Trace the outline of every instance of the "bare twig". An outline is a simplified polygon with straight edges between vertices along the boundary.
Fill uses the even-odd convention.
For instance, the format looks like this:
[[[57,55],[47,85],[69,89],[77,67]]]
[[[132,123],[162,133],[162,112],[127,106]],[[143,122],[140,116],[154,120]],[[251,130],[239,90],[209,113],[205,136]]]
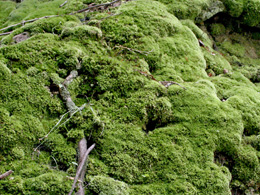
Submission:
[[[39,137],[39,141],[40,141],[48,137],[50,133],[54,130],[59,128],[61,126],[65,124],[71,119],[73,115],[80,111],[81,111],[85,108],[86,104],[84,104],[80,107],[76,107],[78,108],[73,112],[72,113],[69,111],[64,114],[56,124],[44,137],[40,138]],[[45,140],[39,144],[35,149],[34,147],[34,152],[38,151],[38,148],[45,143],[46,140]],[[71,113],[69,118],[61,124],[60,124],[63,119],[68,113]]]
[[[120,13],[116,14],[112,14],[106,17],[99,19],[98,22],[100,23],[106,19],[108,18],[122,14],[123,13]],[[89,20],[89,21],[83,23],[83,24],[87,24],[91,22],[93,20]]]
[[[86,161],[88,157],[88,154],[94,149],[95,145],[94,143],[93,145],[90,145],[92,146],[88,148],[82,159],[81,163],[78,167],[75,178],[74,179],[74,180],[71,190],[68,195],[72,195],[73,192],[76,186],[76,184],[84,167]]]
[[[7,177],[14,172],[11,170],[10,170],[5,173],[1,175],[0,174],[0,179],[3,179]]]
[[[116,2],[120,2],[122,0],[115,0],[115,1],[107,3],[101,4],[96,5],[89,7],[79,10],[76,11],[69,14],[69,15],[73,15],[79,13],[85,12],[89,10],[96,10],[96,8],[103,7],[105,9],[109,6],[115,4]],[[120,5],[121,4],[117,5],[120,6]]]
[[[0,29],[0,31],[3,31],[12,27],[15,27],[20,25],[24,25],[25,23],[29,23],[42,19],[50,18],[54,17],[58,17],[62,15],[53,15],[51,16],[44,16],[39,18],[35,18],[30,20],[23,21],[19,23],[5,27],[5,28]]]
[[[186,90],[186,88],[182,86],[178,83],[173,81],[159,81],[159,83],[163,85],[167,88],[172,85],[174,85],[172,84],[178,85],[184,89]]]
[[[51,156],[54,161],[56,165],[55,169],[56,168],[58,168],[58,165],[56,159],[52,156]]]
[[[115,1],[108,3],[96,5],[79,10],[68,14],[64,14],[67,15],[75,15],[75,14],[84,12],[88,11],[90,11],[88,12],[97,10],[97,8],[102,8],[102,10],[106,9],[110,6],[117,7],[121,5],[121,0],[115,0]],[[25,25],[26,23],[30,23],[39,20],[49,18],[56,17],[60,17],[65,15],[51,15],[52,16],[45,16],[38,18],[36,18],[20,22],[21,23],[14,24],[1,29],[0,28],[0,32],[8,29],[14,27],[21,25]],[[59,6],[61,7],[67,3],[67,1],[64,2],[64,3]],[[13,32],[11,31],[9,32],[5,32],[9,34]],[[5,35],[7,34],[0,34],[0,36]]]
[[[159,81],[155,79],[153,75],[145,71],[137,70],[139,69],[134,69],[134,70],[147,77],[153,80],[158,82],[167,88],[172,85],[174,84],[178,85],[184,89],[186,90],[186,88],[182,86],[178,83],[173,81]]]
[[[83,186],[85,174],[86,172],[86,165],[85,167],[86,162],[83,162],[84,154],[87,152],[87,142],[85,138],[82,138],[79,142],[78,146],[79,150],[79,157],[78,164],[81,165],[83,163],[84,163],[83,168],[80,174],[79,179],[82,182],[79,182],[79,186],[78,184],[79,189],[77,193],[77,195],[85,195],[85,191]]]
[[[12,33],[14,31],[10,31],[10,32],[1,33],[0,36],[8,35]]]
[[[148,51],[142,51],[131,48],[126,47],[121,45],[117,46],[114,47],[116,48],[120,48],[125,49],[129,51],[139,53],[147,56],[149,54],[154,50]]]
[[[61,116],[60,120],[56,123],[56,125],[43,137],[38,139],[40,140],[40,141],[44,139],[45,138],[47,138],[50,133],[58,126],[63,119],[69,112],[70,111],[67,112]],[[36,147],[35,149],[37,149]]]
[[[68,1],[67,0],[63,3],[58,7],[63,7]]]

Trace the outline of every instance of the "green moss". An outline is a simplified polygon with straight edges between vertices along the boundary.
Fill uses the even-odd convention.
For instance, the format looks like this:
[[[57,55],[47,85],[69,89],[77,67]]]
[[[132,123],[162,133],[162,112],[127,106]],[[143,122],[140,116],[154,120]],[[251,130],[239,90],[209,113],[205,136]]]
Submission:
[[[13,176],[0,181],[0,194],[67,194],[73,182],[65,176],[75,176],[77,157],[77,141],[86,136],[89,145],[96,142],[96,146],[89,156],[86,178],[88,185],[87,193],[92,194],[231,194],[230,188],[241,190],[246,193],[250,189],[256,190],[259,182],[259,145],[257,137],[260,128],[259,113],[259,86],[255,86],[249,79],[259,81],[259,43],[236,33],[231,33],[219,23],[212,25],[212,38],[194,24],[203,16],[210,17],[223,8],[219,1],[200,0],[192,1],[157,1],[139,0],[125,3],[110,11],[118,15],[108,17],[110,12],[98,13],[89,13],[90,22],[84,26],[77,17],[82,18],[84,14],[45,19],[19,27],[2,40],[0,51],[0,132],[0,171],[14,170]],[[8,10],[4,14],[6,25],[46,14],[53,14],[69,12],[86,7],[90,1],[72,0],[62,8],[58,8],[63,1],[40,1],[24,0],[10,15]],[[59,96],[57,87],[75,68],[80,75],[69,84],[68,89],[74,102],[79,106],[87,102],[85,109],[69,118],[65,115],[62,121],[68,121],[55,129],[39,143],[39,139],[45,136],[57,123],[66,111],[66,106]],[[13,36],[28,31],[30,38],[17,44],[13,44]],[[237,2],[228,0],[225,4],[229,13],[237,17],[241,13],[233,14]],[[216,43],[224,54],[212,50],[213,41],[225,40],[223,43]],[[181,86],[173,84],[167,88],[157,81],[169,81],[178,82]],[[245,6],[242,18],[246,18],[247,9]],[[202,41],[206,47],[200,47],[198,39]],[[188,19],[181,21],[177,18]],[[105,1],[94,1],[100,3]]]
[[[89,184],[88,190],[92,191],[89,193],[92,194],[98,194],[105,195],[114,194],[123,195],[127,195],[129,194],[128,190],[129,191],[128,185],[123,182],[115,180],[112,178],[101,176],[94,176],[94,177],[89,180],[91,180]]]
[[[182,24],[190,28],[195,35],[196,35],[197,39],[201,39],[199,40],[203,41],[203,43],[209,46],[213,45],[212,44],[212,40],[209,38],[208,34],[201,29],[191,20],[181,20]]]
[[[182,1],[164,0],[160,0],[160,1],[168,6],[168,11],[172,13],[177,17],[180,19],[190,19],[194,20],[201,12],[204,9],[210,6],[210,1],[208,0],[195,0],[191,5],[190,2],[188,0]]]
[[[102,36],[102,32],[99,28],[91,26],[83,25],[85,26],[78,26],[74,27],[66,28],[62,31],[62,38],[70,36],[71,37],[69,38],[74,37],[80,40],[82,39],[91,38],[101,38]]]
[[[246,0],[244,3],[245,5],[243,17],[243,22],[248,25],[250,26],[254,26],[258,25],[260,21],[260,17],[258,13],[259,13],[260,7],[260,2],[256,0]]]
[[[36,0],[25,0],[18,4],[17,9],[13,10],[10,14],[8,18],[8,21],[3,25],[9,25],[13,24],[18,23],[24,20],[30,20],[28,19],[38,18],[43,16],[56,15],[65,13],[65,10],[61,8],[59,8],[59,5],[63,3],[62,0],[58,0],[52,1],[43,2]]]
[[[225,41],[221,46],[224,50],[232,55],[235,55],[239,57],[243,57],[245,54],[245,47],[242,45],[238,43],[236,43],[232,44],[231,42],[227,41]]]
[[[226,7],[229,14],[233,17],[238,17],[242,14],[244,6],[244,1],[242,0],[224,0],[223,2],[225,6]]]
[[[33,194],[37,193],[46,194],[53,194],[53,195],[58,193],[62,194],[66,194],[70,189],[71,185],[72,182],[66,178],[64,174],[55,172],[57,173],[47,173],[34,178],[30,178],[25,181],[24,185],[26,190],[26,194]]]
[[[205,61],[206,59],[207,67],[205,68],[212,70],[214,75],[224,74],[224,70],[230,72],[231,72],[232,68],[228,61],[221,55],[217,52],[213,51],[212,52],[205,49],[203,50]]]
[[[1,23],[0,27],[2,27],[2,24],[6,22],[7,18],[11,12],[15,9],[16,6],[15,2],[11,1],[0,1],[0,8],[1,12],[0,17],[0,25]]]
[[[0,63],[0,72],[1,70],[0,75],[1,80],[9,79],[11,76],[11,71],[6,65],[1,62]]]
[[[259,151],[260,149],[260,140],[258,135],[253,135],[249,136],[246,136],[244,139],[245,143],[249,144],[257,150]]]
[[[225,32],[226,30],[224,25],[223,24],[215,23],[216,24],[212,24],[211,27],[211,33],[213,36],[217,36],[225,34]]]

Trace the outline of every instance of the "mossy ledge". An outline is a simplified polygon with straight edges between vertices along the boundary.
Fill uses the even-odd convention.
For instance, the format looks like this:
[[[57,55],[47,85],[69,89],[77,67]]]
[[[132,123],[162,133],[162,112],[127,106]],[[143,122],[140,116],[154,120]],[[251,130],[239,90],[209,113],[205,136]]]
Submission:
[[[184,0],[139,0],[122,2],[120,6],[111,7],[107,9],[73,15],[67,14],[85,8],[92,3],[98,4],[107,2],[103,0],[70,0],[62,7],[63,0],[25,0],[20,3],[0,0],[0,28],[43,16],[56,15],[61,16],[39,20],[0,32],[12,31],[9,35],[1,36],[0,51],[0,174],[13,170],[12,175],[0,180],[0,195],[31,194],[68,194],[77,168],[77,147],[79,140],[86,137],[88,147],[95,142],[96,146],[89,156],[85,180],[86,194],[118,195],[205,194],[260,194],[260,180],[260,84],[260,48],[259,43],[260,3],[256,0],[196,0],[192,1]],[[73,70],[77,70],[77,75],[67,87],[71,99],[77,107],[85,105],[83,109],[70,117],[66,123],[53,130],[46,138],[46,136],[68,110],[61,96],[59,87],[67,78]],[[163,81],[173,84],[168,86],[162,85]]]

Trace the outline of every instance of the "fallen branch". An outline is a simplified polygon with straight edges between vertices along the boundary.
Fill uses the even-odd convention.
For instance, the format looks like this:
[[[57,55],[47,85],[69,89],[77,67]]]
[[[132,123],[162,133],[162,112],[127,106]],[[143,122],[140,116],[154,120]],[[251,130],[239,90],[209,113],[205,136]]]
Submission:
[[[155,79],[153,75],[148,73],[149,72],[138,70],[139,69],[134,69],[134,70],[147,77],[153,80],[158,82],[167,88],[172,85],[174,84],[178,85],[184,89],[186,90],[186,88],[182,86],[178,83],[173,81],[159,81]]]
[[[79,176],[79,181],[81,181],[78,185],[79,189],[77,193],[77,195],[85,195],[85,190],[83,186],[85,174],[86,172],[86,165],[85,167],[86,162],[83,162],[84,154],[87,152],[87,142],[85,138],[82,138],[79,142],[78,146],[79,150],[79,157],[78,164],[79,166],[83,163],[83,168]]]
[[[67,0],[63,3],[58,7],[63,7],[68,1]]]
[[[67,15],[74,15],[78,13],[81,13],[87,11],[96,10],[98,8],[103,6],[103,9],[107,9],[108,7],[108,6],[112,5],[113,7],[117,7],[121,5],[121,0],[115,0],[115,1],[108,3],[96,5],[83,9],[67,14],[64,14]],[[42,19],[50,18],[55,17],[59,17],[64,15],[61,15],[52,15],[50,16],[45,16],[38,18],[36,18],[24,21],[21,22],[13,25],[8,26],[4,28],[0,29],[0,31],[3,31],[8,29],[12,27],[17,27],[15,26],[23,25],[27,23],[29,23]],[[64,3],[59,6],[63,6],[63,5],[66,1]],[[9,34],[12,32],[8,32]],[[119,2],[118,3],[118,4],[115,3]]]
[[[24,25],[25,23],[29,23],[42,19],[50,18],[54,17],[58,17],[62,15],[53,15],[51,16],[46,16],[38,18],[36,18],[29,20],[24,21],[13,25],[11,25],[1,29],[0,30],[1,31],[8,29],[12,27],[15,27],[20,25]],[[8,31],[9,35],[11,32],[9,33]]]
[[[122,14],[123,13],[120,13],[116,14],[112,14],[106,17],[102,18],[99,20],[97,21],[100,23],[106,19],[108,19],[108,18]],[[89,21],[83,23],[83,24],[87,24],[91,22],[93,20],[89,20]]]
[[[171,81],[159,81],[159,83],[163,85],[167,88],[172,85],[174,84],[178,85],[184,89],[186,90],[187,89],[179,84],[179,83]]]
[[[69,14],[67,15],[73,15],[79,13],[85,12],[91,10],[96,10],[98,8],[103,7],[103,9],[107,9],[107,7],[116,3],[117,2],[121,2],[121,0],[115,0],[115,1],[108,3],[100,4],[89,7],[73,12],[72,12]],[[117,7],[121,5],[121,3],[120,3],[117,5],[113,7]]]
[[[70,75],[68,76],[67,77],[63,83],[64,84],[59,84],[60,94],[62,98],[66,103],[67,108],[71,115],[75,110],[79,109],[78,108],[73,101],[70,95],[70,93],[67,88],[68,86],[73,80],[75,78],[78,76],[78,72],[76,70],[72,70],[74,71],[71,71]]]
[[[154,77],[153,75],[148,73],[148,72],[135,69],[135,71],[137,71],[141,74],[147,77],[152,79],[153,80],[157,81],[158,82]]]
[[[67,87],[73,80],[75,78],[78,76],[78,72],[76,70],[72,70],[74,71],[71,71],[69,76],[67,76],[63,83],[63,85]]]
[[[120,48],[125,49],[129,51],[139,53],[147,56],[149,54],[154,50],[148,51],[142,51],[130,48],[120,45],[119,46],[115,46],[115,48]]]
[[[7,177],[14,172],[11,170],[10,170],[5,173],[1,175],[0,174],[0,179],[3,179]]]
[[[1,33],[0,36],[8,35],[12,33],[14,31],[10,31],[10,32]]]
[[[68,195],[72,195],[73,192],[76,186],[76,184],[81,174],[84,167],[86,161],[88,157],[88,154],[94,149],[95,145],[94,143],[93,145],[90,145],[92,146],[88,148],[82,159],[81,164],[79,164],[73,184],[71,190]]]

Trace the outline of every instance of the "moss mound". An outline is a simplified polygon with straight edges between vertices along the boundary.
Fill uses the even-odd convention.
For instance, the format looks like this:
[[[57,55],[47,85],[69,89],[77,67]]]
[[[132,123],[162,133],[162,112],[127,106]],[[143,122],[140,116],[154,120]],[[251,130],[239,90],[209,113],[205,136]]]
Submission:
[[[67,194],[71,187],[78,163],[77,145],[79,140],[85,136],[88,146],[96,142],[96,147],[89,156],[85,180],[86,194],[228,194],[235,193],[246,194],[259,193],[260,174],[259,151],[260,112],[259,85],[259,40],[251,38],[257,37],[255,33],[244,29],[258,25],[258,2],[253,0],[243,1],[216,1],[212,0],[180,1],[153,1],[147,0],[127,1],[120,5],[82,14],[68,15],[72,12],[87,7],[92,1],[70,1],[62,7],[58,7],[65,1],[47,1],[25,0],[21,3],[0,0],[0,20],[2,28],[25,20],[48,15],[59,15],[8,29],[13,31],[8,35],[1,37],[0,48],[0,140],[0,174],[10,170],[14,171],[10,176],[0,180],[0,194]],[[80,109],[73,113],[68,111],[68,98]],[[67,100],[63,96],[64,92],[62,87],[66,86]],[[223,11],[229,19],[222,18]],[[106,1],[94,1],[97,5]],[[71,79],[73,73],[77,72],[75,78]]]

